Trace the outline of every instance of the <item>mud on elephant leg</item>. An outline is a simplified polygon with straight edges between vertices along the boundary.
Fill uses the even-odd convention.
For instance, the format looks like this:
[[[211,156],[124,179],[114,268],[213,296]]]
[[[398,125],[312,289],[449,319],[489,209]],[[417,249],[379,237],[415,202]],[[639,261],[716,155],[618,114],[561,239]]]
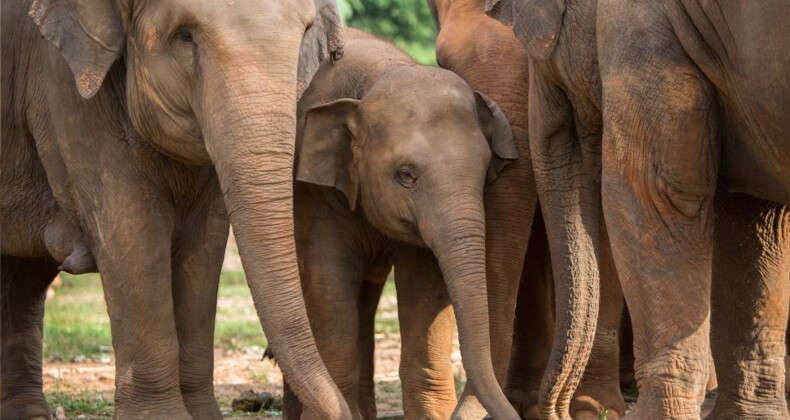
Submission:
[[[720,383],[717,399],[712,418],[788,418],[788,411],[785,396],[784,359],[786,352],[784,344],[789,302],[788,277],[790,273],[790,212],[784,207],[745,195],[718,191],[715,206],[716,216],[711,319],[712,341],[717,372]]]
[[[361,416],[365,420],[375,420],[377,416],[374,375],[375,365],[375,317],[381,294],[391,267],[384,269],[372,274],[370,280],[363,282],[360,293],[359,312],[359,357],[360,361],[359,396],[359,407]]]
[[[3,255],[0,259],[0,277],[2,292],[0,303],[2,325],[0,325],[2,352],[0,363],[3,372],[0,381],[0,417],[8,419],[50,418],[51,412],[43,394],[42,369],[42,343],[44,304],[47,288],[58,272],[56,262],[50,258],[16,258]]]
[[[175,253],[173,265],[173,292],[176,327],[179,343],[179,370],[181,394],[188,411],[196,419],[220,419],[221,415],[214,393],[213,379],[214,357],[214,328],[217,299],[217,291],[229,226],[219,191],[215,188],[214,193],[201,208],[191,211],[180,224],[175,236]]]
[[[444,282],[444,278],[435,257],[430,250],[404,245],[398,252],[395,263],[395,272],[399,319],[402,343],[400,374],[402,385],[405,418],[449,418],[456,405],[456,399],[453,372],[451,361],[452,345],[455,317]]]
[[[640,393],[639,400],[628,418],[641,419],[668,418],[700,418],[699,397],[707,377],[709,359],[709,304],[713,222],[711,212],[718,165],[717,116],[713,89],[664,23],[650,18],[659,15],[646,4],[630,4],[626,9],[620,2],[599,2],[599,54],[604,96],[603,204],[614,258],[633,322],[636,375]],[[646,56],[653,57],[649,69],[633,61]],[[644,42],[644,34],[650,34],[650,42]]]
[[[599,419],[604,412],[608,419],[618,419],[625,414],[625,403],[620,389],[619,366],[619,344],[618,335],[624,304],[623,295],[612,256],[605,224],[602,217],[601,222],[601,256],[600,261],[601,289],[598,325],[591,355],[581,382],[572,400],[571,411],[573,419]]]
[[[524,262],[521,282],[518,293],[513,338],[513,342],[505,391],[508,398],[524,419],[539,419],[538,395],[542,379],[550,356],[554,330],[554,308],[553,277],[546,233],[540,210],[534,214],[535,219]]]

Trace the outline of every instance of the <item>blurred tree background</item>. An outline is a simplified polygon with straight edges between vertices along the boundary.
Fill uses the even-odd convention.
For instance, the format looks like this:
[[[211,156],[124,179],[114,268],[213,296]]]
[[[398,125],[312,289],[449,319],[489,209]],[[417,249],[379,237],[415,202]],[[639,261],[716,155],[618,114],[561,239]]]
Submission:
[[[412,56],[417,61],[424,64],[436,65],[435,52],[435,43],[436,31],[435,24],[426,0],[337,0],[338,5],[346,26],[358,28],[385,38],[393,42]]]

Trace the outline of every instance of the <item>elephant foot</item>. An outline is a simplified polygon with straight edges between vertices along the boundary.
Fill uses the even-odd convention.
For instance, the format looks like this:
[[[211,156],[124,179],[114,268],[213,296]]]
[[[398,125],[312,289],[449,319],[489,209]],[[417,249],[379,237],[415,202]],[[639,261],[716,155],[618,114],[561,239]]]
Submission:
[[[1,404],[2,410],[0,413],[0,418],[12,420],[49,420],[53,417],[49,406],[42,394],[40,397],[30,398],[4,398]]]
[[[220,420],[223,418],[213,393],[209,398],[205,397],[198,399],[185,397],[184,400],[190,415],[196,420]]]
[[[618,386],[618,381],[615,379],[611,385],[596,387],[580,387],[576,392],[571,402],[571,411],[573,419],[600,419],[604,418],[612,420],[619,420],[625,413],[626,408],[625,402]]]
[[[508,389],[505,391],[508,399],[520,415],[522,419],[529,420],[536,419],[534,420],[540,419],[540,412],[538,404],[538,392],[534,391],[514,390]]]
[[[121,419],[156,419],[191,420],[200,418],[194,417],[187,411],[183,405],[180,407],[142,407],[140,406],[132,407],[124,405],[116,405],[115,409],[114,418]],[[119,401],[116,398],[116,403]]]
[[[574,420],[598,420],[602,419],[615,420],[619,420],[621,417],[617,412],[608,410],[603,410],[596,412],[588,410],[578,410],[571,415]]]
[[[687,420],[697,420],[701,419],[699,410],[689,410],[677,411],[663,410],[658,406],[649,407],[645,404],[641,405],[638,401],[634,408],[626,415],[621,418],[624,420],[645,420],[664,419]],[[671,403],[665,403],[664,407],[672,407]],[[658,404],[661,404],[659,399]]]
[[[480,419],[485,418],[488,414],[476,398],[463,396],[457,405],[451,417],[453,419]]]
[[[361,416],[363,420],[375,420],[377,417],[377,408],[374,401],[371,402],[367,400],[360,402],[359,408]]]

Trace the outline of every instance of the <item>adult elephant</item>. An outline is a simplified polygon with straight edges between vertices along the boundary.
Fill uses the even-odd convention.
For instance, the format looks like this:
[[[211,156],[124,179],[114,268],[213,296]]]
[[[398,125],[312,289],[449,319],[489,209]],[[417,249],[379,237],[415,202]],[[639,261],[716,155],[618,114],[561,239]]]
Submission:
[[[601,90],[597,64],[595,2],[570,0],[567,9],[564,0],[487,0],[486,9],[488,13],[506,24],[513,24],[516,37],[523,43],[529,56],[529,98],[528,102],[530,154],[547,234],[555,279],[557,326],[548,368],[539,392],[539,411],[542,418],[570,418],[570,403],[584,372],[596,333],[599,302],[599,254],[601,218],[600,184],[602,123],[600,108]],[[532,24],[546,20],[545,27]],[[572,31],[561,30],[565,25],[572,26]]]
[[[476,88],[497,100],[514,127],[514,134],[522,156],[526,157],[512,170],[504,171],[505,187],[492,186],[486,197],[486,210],[489,214],[488,230],[489,278],[489,293],[499,297],[496,303],[491,300],[492,344],[509,345],[514,336],[512,329],[515,312],[516,330],[513,351],[501,351],[493,361],[500,374],[508,371],[506,388],[509,398],[520,410],[523,417],[534,418],[539,415],[537,394],[551,353],[551,342],[554,336],[552,281],[548,248],[544,224],[540,214],[535,215],[535,224],[531,223],[537,194],[529,151],[528,119],[529,55],[510,28],[485,15],[485,0],[466,0],[460,1],[428,0],[439,27],[437,42],[437,60],[441,66],[457,72]],[[571,411],[575,419],[580,416],[596,418],[601,411],[608,410],[610,419],[624,414],[625,406],[618,384],[618,347],[617,336],[622,310],[622,294],[613,262],[606,251],[601,266],[601,309],[593,349],[579,389],[573,397]],[[468,414],[477,413],[470,398],[463,398],[459,412]],[[608,237],[601,237],[603,249],[608,250]],[[514,309],[517,291],[519,310]]]
[[[323,57],[341,55],[340,24],[332,1],[227,1],[38,0],[2,2],[2,83],[3,141],[0,183],[2,236],[2,418],[7,419],[51,416],[42,392],[41,370],[43,295],[61,265],[72,271],[90,270],[95,263],[101,273],[110,317],[116,358],[116,418],[221,418],[213,393],[213,328],[218,280],[229,223],[233,225],[257,311],[286,376],[312,415],[330,418],[350,418],[349,410],[320,359],[310,332],[300,289],[293,234],[292,174],[297,86],[304,88]]]
[[[598,43],[603,92],[603,201],[614,253],[633,321],[636,373],[641,395],[633,413],[634,418],[698,418],[697,392],[705,382],[709,325],[719,389],[713,418],[788,418],[788,410],[784,395],[784,333],[787,326],[790,217],[790,167],[785,159],[790,150],[790,120],[785,112],[790,106],[790,60],[784,51],[790,38],[790,5],[783,1],[735,2],[626,2],[600,0],[598,6]]]
[[[628,2],[601,0],[597,6],[558,1],[525,1],[516,6],[510,1],[491,2],[492,13],[511,23],[533,56],[544,59],[560,55],[563,40],[581,32],[599,44],[601,87],[596,90],[606,134],[603,144],[603,204],[611,235],[613,252],[633,321],[637,379],[641,399],[631,415],[635,418],[699,418],[699,399],[708,367],[708,331],[711,317],[719,393],[713,416],[728,418],[771,418],[788,416],[784,395],[783,336],[787,318],[788,233],[789,169],[780,156],[790,147],[784,134],[790,127],[781,112],[790,104],[790,83],[783,76],[790,68],[785,56],[777,53],[790,34],[784,22],[790,15],[790,8],[782,2],[768,1],[746,5],[692,2]],[[541,96],[556,104],[574,102],[574,96],[548,82]],[[548,131],[555,150],[567,146],[567,125],[557,125]],[[577,243],[572,247],[580,260],[595,260],[595,250]],[[578,14],[584,10],[598,22],[588,28]],[[569,274],[576,279],[590,278],[581,270]],[[583,196],[585,189],[573,188],[568,196]],[[716,284],[710,313],[711,277]],[[583,112],[573,106],[576,124]],[[563,31],[563,23],[573,23],[573,31]],[[598,66],[588,68],[592,75]]]

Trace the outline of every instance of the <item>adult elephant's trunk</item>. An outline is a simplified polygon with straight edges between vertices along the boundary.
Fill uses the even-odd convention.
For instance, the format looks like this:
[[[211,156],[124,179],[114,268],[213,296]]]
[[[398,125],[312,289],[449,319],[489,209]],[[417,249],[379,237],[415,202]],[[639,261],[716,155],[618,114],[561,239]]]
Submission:
[[[237,62],[216,63],[212,77],[207,77],[200,89],[201,102],[198,111],[207,148],[216,168],[255,306],[270,344],[290,385],[305,405],[307,416],[337,419],[351,418],[348,408],[320,358],[309,326],[299,279],[294,237],[292,168],[294,155],[297,54],[298,41],[289,49],[284,47],[280,54],[268,51],[266,56],[258,57],[248,50]],[[262,63],[278,72],[268,71]]]
[[[441,201],[455,204],[453,208],[435,213],[445,215],[444,220],[435,220],[431,218],[421,223],[420,230],[426,243],[434,252],[440,265],[455,312],[458,326],[461,352],[464,366],[473,389],[481,403],[495,419],[518,419],[519,417],[502,392],[493,369],[490,345],[485,257],[485,219],[482,201],[482,192],[468,197],[455,198]]]

